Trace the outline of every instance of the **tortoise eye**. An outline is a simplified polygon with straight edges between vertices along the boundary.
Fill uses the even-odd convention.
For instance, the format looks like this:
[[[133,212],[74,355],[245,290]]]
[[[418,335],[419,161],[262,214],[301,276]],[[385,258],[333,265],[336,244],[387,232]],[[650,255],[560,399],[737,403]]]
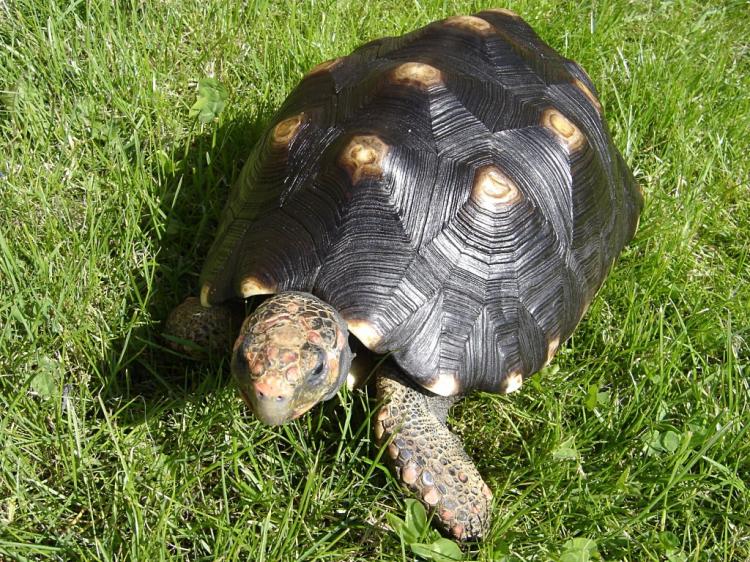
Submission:
[[[317,379],[322,376],[326,369],[326,361],[327,357],[325,351],[319,347],[316,351],[317,361],[315,366],[310,372],[310,377],[313,379]]]

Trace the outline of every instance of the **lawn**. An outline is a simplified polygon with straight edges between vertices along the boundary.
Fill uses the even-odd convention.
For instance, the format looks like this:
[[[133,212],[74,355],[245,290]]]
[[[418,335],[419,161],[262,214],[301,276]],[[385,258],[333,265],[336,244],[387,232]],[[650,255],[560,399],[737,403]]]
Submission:
[[[404,516],[402,493],[380,460],[369,428],[373,407],[365,392],[344,392],[298,421],[277,429],[260,425],[239,402],[228,375],[228,358],[192,364],[165,348],[160,329],[168,310],[193,291],[229,187],[273,111],[308,68],[378,36],[399,34],[448,15],[476,12],[489,3],[423,1],[194,2],[4,0],[0,13],[0,560],[401,560],[415,557],[390,528],[386,515]],[[750,104],[750,7],[740,0],[570,2],[518,0],[506,6],[521,14],[553,47],[584,65],[598,88],[616,142],[647,196],[639,232],[622,256],[577,331],[550,365],[512,396],[476,394],[456,408],[451,419],[495,494],[493,530],[487,540],[464,549],[469,560],[601,560],[750,561]],[[205,125],[190,114],[200,79],[216,78],[228,91],[225,110]]]

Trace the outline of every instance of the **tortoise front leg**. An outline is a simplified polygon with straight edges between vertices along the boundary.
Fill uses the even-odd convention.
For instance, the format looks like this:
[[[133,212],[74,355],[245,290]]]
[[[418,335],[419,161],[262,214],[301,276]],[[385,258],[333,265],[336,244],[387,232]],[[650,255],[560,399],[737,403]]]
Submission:
[[[397,479],[416,495],[428,509],[434,510],[434,519],[440,528],[461,540],[479,539],[486,533],[489,528],[492,493],[481,477],[476,467],[464,450],[460,439],[448,429],[445,423],[449,409],[457,401],[457,397],[444,397],[435,395],[408,382],[391,362],[385,362],[377,372],[377,396],[383,405],[377,415],[375,431],[379,444],[388,443],[387,454]]]
[[[202,306],[199,299],[195,297],[189,297],[171,311],[164,325],[164,334],[173,337],[166,342],[174,350],[194,359],[200,359],[209,354],[226,354],[231,353],[233,343],[237,336],[242,319],[242,305],[237,303],[207,307]]]

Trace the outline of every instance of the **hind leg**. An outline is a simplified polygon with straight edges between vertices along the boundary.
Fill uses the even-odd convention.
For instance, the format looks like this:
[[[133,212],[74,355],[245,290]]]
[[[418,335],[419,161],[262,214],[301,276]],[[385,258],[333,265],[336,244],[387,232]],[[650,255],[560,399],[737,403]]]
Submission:
[[[379,443],[389,443],[386,454],[390,460],[397,479],[416,495],[427,508],[434,510],[434,520],[444,531],[461,540],[477,539],[485,535],[489,527],[492,493],[481,477],[476,467],[464,450],[460,439],[448,429],[445,423],[449,409],[458,398],[437,396],[413,385],[400,375],[397,367],[386,361],[377,373],[378,400],[384,403],[377,415],[375,433]]]

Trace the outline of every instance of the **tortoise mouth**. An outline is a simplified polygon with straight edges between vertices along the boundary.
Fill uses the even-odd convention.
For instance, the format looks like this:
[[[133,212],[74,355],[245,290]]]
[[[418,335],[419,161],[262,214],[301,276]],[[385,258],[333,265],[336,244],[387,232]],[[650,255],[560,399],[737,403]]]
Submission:
[[[294,419],[288,410],[282,411],[281,412],[264,410],[254,410],[255,416],[263,423],[270,426],[280,426]]]
[[[294,408],[290,400],[277,401],[271,402],[267,405],[257,399],[253,400],[250,394],[243,387],[238,387],[238,392],[245,403],[259,420],[268,425],[282,425],[286,422],[296,420],[306,413],[315,406],[316,402],[309,403],[296,408]]]
[[[310,410],[315,404],[316,403],[314,403],[298,408],[292,412],[292,416],[291,419],[294,420],[298,419],[301,416]]]
[[[296,418],[295,411],[293,407],[293,403],[288,399],[265,399],[252,396],[243,391],[243,397],[249,404],[251,409],[256,417],[262,422],[268,425],[281,425]]]
[[[243,385],[238,385],[238,391],[243,400],[257,418],[266,425],[281,425],[298,417],[310,408],[308,407],[304,409],[294,408],[294,402],[290,398],[282,397],[267,397],[259,396],[258,393],[249,392]]]

